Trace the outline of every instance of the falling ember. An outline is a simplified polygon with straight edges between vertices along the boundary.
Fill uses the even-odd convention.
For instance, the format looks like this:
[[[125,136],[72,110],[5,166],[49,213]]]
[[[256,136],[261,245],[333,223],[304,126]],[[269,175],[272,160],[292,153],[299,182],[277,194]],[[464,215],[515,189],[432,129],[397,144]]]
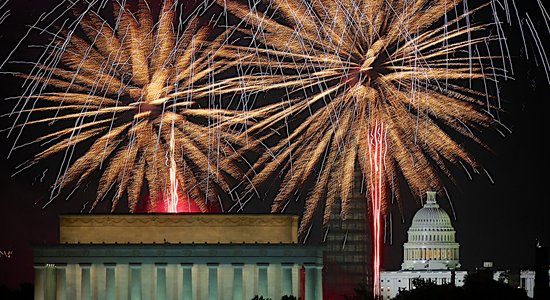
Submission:
[[[177,213],[178,209],[179,197],[177,193],[179,182],[176,177],[176,171],[175,166],[171,166],[170,169],[170,188],[168,200],[168,212],[171,213]]]
[[[168,205],[167,204],[168,209],[167,212],[172,213],[178,213],[178,205],[179,199],[178,192],[179,182],[177,178],[176,170],[176,163],[174,157],[175,142],[174,141],[174,131],[172,130],[170,141],[170,167],[169,172],[170,184],[170,188],[167,199]]]
[[[380,276],[381,254],[381,226],[382,202],[384,199],[383,191],[384,181],[384,163],[386,151],[386,133],[383,124],[376,122],[374,126],[370,131],[368,139],[368,145],[370,173],[369,179],[370,183],[370,200],[372,208],[373,224],[373,292],[375,297],[380,295]]]

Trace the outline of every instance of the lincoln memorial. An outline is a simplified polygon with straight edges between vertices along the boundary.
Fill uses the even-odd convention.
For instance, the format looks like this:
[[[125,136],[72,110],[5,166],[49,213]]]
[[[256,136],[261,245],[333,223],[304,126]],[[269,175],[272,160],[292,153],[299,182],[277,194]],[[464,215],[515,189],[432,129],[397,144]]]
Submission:
[[[60,244],[34,247],[35,283],[35,299],[57,300],[150,299],[213,299],[251,299],[256,295],[278,300],[284,295],[293,295],[308,300],[322,300],[322,251],[320,247],[297,244],[298,216],[267,214],[167,214],[99,215],[60,215]],[[303,276],[305,282],[299,282]]]

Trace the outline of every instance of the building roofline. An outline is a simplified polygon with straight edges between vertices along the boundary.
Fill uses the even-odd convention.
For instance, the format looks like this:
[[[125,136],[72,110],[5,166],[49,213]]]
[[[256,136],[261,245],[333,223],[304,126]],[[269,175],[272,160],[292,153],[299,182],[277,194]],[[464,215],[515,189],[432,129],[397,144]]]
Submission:
[[[59,214],[59,217],[76,217],[74,216],[83,217],[94,217],[103,216],[107,217],[112,216],[166,216],[229,216],[259,216],[280,217],[294,217],[298,218],[300,216],[296,214],[276,213],[213,213],[208,212],[206,213],[170,213],[156,212],[154,213],[80,213],[69,213]]]

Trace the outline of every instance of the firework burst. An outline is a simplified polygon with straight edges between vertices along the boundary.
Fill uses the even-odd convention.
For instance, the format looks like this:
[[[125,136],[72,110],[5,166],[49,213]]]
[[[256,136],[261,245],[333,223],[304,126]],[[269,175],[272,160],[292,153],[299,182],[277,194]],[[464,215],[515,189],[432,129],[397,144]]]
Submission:
[[[485,146],[473,132],[496,123],[489,111],[495,109],[487,90],[480,92],[468,85],[474,79],[491,85],[505,70],[495,68],[494,55],[488,53],[488,44],[501,39],[489,35],[487,29],[490,25],[471,25],[469,19],[474,10],[457,10],[458,0],[397,1],[325,0],[300,1],[294,0],[255,1],[249,5],[236,1],[218,0],[230,12],[242,20],[239,31],[254,38],[251,45],[231,45],[223,47],[222,56],[240,59],[244,70],[252,70],[234,79],[236,85],[244,86],[243,91],[254,92],[283,88],[288,96],[284,101],[259,107],[256,112],[264,115],[247,133],[261,135],[268,141],[276,132],[290,131],[288,135],[262,155],[253,167],[257,172],[252,183],[259,186],[277,173],[283,174],[283,184],[272,205],[272,212],[280,212],[309,179],[315,176],[315,182],[306,199],[300,230],[302,235],[307,232],[316,211],[324,204],[324,222],[328,222],[334,202],[341,201],[341,214],[344,220],[348,212],[355,169],[360,169],[370,189],[375,239],[380,239],[380,219],[388,204],[387,191],[399,192],[394,183],[398,174],[402,174],[414,194],[420,197],[425,191],[441,186],[441,174],[451,177],[449,166],[457,163],[477,168],[479,163],[454,138],[456,134]],[[375,242],[375,268],[380,265],[379,244]]]
[[[274,171],[286,170],[283,188],[273,203],[273,211],[280,211],[293,193],[314,173],[315,167],[321,164],[324,171],[319,173],[318,182],[307,200],[301,230],[305,230],[322,197],[326,195],[325,222],[329,217],[332,204],[338,197],[342,202],[342,216],[346,215],[355,166],[359,164],[365,178],[369,178],[371,166],[369,162],[369,134],[382,123],[387,149],[385,177],[390,180],[401,172],[416,195],[440,184],[439,172],[450,175],[448,164],[461,162],[476,167],[476,161],[443,127],[450,129],[483,145],[472,129],[489,126],[495,122],[489,112],[494,106],[485,101],[486,94],[460,84],[472,79],[494,80],[498,70],[484,66],[493,57],[468,50],[497,39],[483,34],[487,25],[463,27],[458,25],[472,12],[467,12],[434,29],[434,25],[461,1],[310,1],[273,1],[268,10],[276,12],[277,19],[238,2],[226,2],[227,8],[251,27],[256,41],[264,47],[223,46],[223,56],[247,57],[240,62],[255,72],[261,68],[267,75],[245,74],[231,80],[243,86],[242,91],[254,92],[282,88],[295,98],[259,108],[254,112],[265,117],[249,129],[248,134],[286,128],[288,120],[306,115],[285,139],[258,160],[254,168],[259,171],[253,182],[258,185],[267,180]],[[255,53],[254,59],[249,58],[250,53]]]
[[[12,114],[16,119],[13,131],[33,126],[57,123],[69,125],[35,140],[48,147],[20,168],[24,169],[55,154],[63,153],[63,161],[56,181],[52,189],[52,200],[67,186],[81,184],[95,172],[101,170],[98,192],[92,209],[109,194],[113,193],[112,210],[116,207],[122,196],[127,194],[129,210],[135,211],[145,190],[149,197],[149,207],[168,207],[169,211],[177,210],[179,194],[185,199],[193,199],[201,211],[206,211],[208,199],[218,201],[218,192],[229,190],[229,177],[240,177],[239,168],[223,156],[233,151],[227,140],[237,144],[239,138],[216,124],[223,122],[227,124],[237,117],[232,112],[215,107],[209,99],[212,76],[231,66],[231,63],[213,63],[209,53],[220,45],[220,39],[208,40],[211,33],[210,26],[202,26],[200,19],[193,14],[184,16],[182,4],[172,0],[164,1],[157,19],[145,0],[131,2],[112,1],[114,14],[111,22],[89,8],[76,14],[77,24],[73,30],[60,29],[47,51],[48,63],[36,63],[31,74],[23,74],[27,79],[27,94],[20,98]],[[85,153],[76,158],[75,149],[80,144],[89,145]],[[30,114],[51,115],[33,120]],[[155,203],[168,200],[167,204]]]

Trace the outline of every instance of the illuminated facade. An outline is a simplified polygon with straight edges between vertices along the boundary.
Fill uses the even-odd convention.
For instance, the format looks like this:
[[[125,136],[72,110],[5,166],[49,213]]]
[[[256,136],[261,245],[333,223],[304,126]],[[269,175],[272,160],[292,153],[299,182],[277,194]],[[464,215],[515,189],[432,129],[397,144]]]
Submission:
[[[459,260],[459,245],[455,240],[455,232],[448,214],[437,204],[435,192],[428,192],[426,202],[413,218],[412,223],[408,231],[408,241],[403,245],[404,251],[404,261],[402,265],[402,270],[439,270],[456,269],[460,267]]]
[[[462,286],[467,272],[455,270],[460,267],[459,258],[459,245],[455,240],[455,232],[448,214],[437,204],[435,192],[428,192],[426,202],[413,218],[412,223],[408,231],[408,241],[403,245],[404,259],[401,270],[397,271],[381,271],[381,294],[384,300],[393,298],[402,290],[409,290],[413,288],[413,280],[418,278],[438,284],[444,284],[453,283],[457,286]]]
[[[535,271],[531,270],[522,270],[520,273],[520,287],[524,289],[526,292],[528,297],[532,298],[534,297],[535,283]],[[550,278],[550,269],[548,272],[548,278]],[[548,286],[550,286],[550,279],[548,282]]]
[[[158,215],[86,215],[62,216],[60,222],[60,245],[35,247],[35,299],[60,300],[84,299],[88,300],[119,299],[192,299],[201,300],[250,299],[257,295],[279,300],[284,295],[302,296],[302,299],[322,300],[322,248],[297,244],[297,217],[285,215],[175,214]],[[303,267],[306,282],[300,283],[300,271]],[[304,285],[305,295],[301,295],[300,285]]]

